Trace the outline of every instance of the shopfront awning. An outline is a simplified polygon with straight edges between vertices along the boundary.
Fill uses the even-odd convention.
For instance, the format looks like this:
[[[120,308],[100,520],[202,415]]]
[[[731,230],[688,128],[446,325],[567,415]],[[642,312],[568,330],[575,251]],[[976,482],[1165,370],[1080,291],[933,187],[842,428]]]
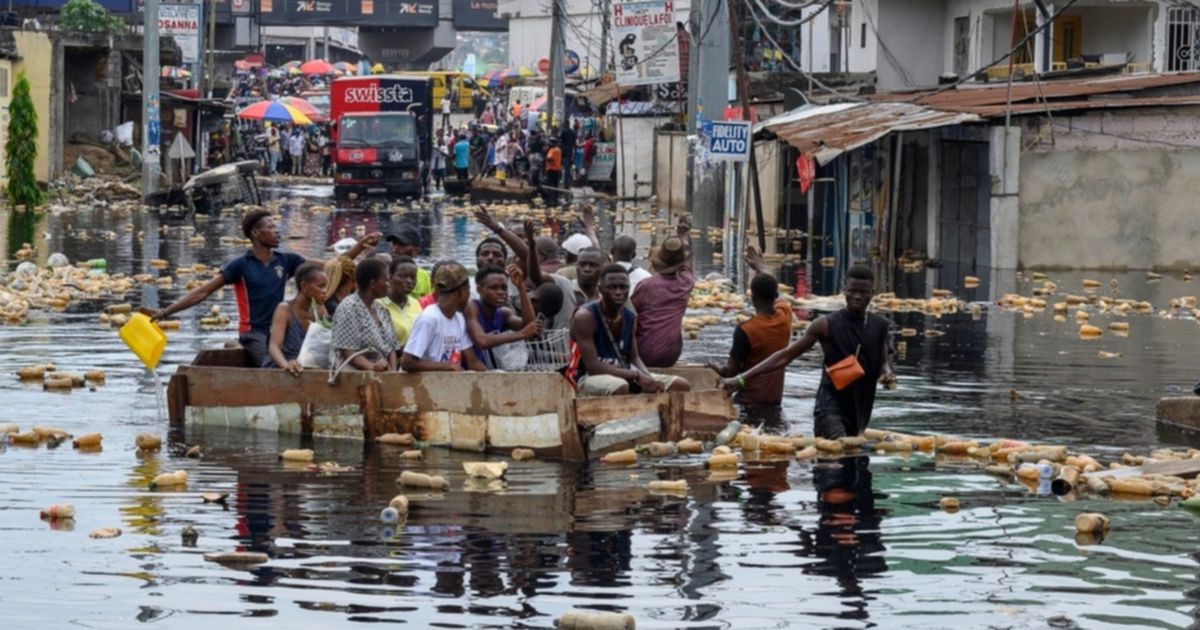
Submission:
[[[910,103],[890,102],[869,102],[865,103],[845,103],[819,106],[807,105],[764,121],[755,127],[756,137],[775,137],[795,147],[801,152],[811,156],[823,165],[845,152],[861,147],[894,132],[922,130],[982,121],[981,117],[970,113],[942,111]]]

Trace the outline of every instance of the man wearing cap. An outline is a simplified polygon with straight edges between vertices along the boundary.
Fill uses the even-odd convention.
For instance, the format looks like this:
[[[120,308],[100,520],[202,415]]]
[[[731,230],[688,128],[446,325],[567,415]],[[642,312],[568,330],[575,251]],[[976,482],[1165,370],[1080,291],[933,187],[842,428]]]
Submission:
[[[400,366],[405,372],[462,371],[466,368],[475,371],[487,371],[485,367],[475,353],[470,351],[473,345],[468,334],[463,313],[470,298],[469,289],[469,272],[456,262],[440,265],[432,281],[437,290],[437,301],[426,308],[414,323],[404,348]]]
[[[392,249],[391,253],[394,258],[405,257],[416,259],[420,252],[420,234],[417,228],[409,224],[403,224],[385,238],[391,245]],[[427,269],[418,268],[415,287],[409,296],[418,299],[432,293],[432,286],[430,273]]]
[[[556,273],[570,280],[576,280],[576,270],[575,266],[579,255],[582,250],[589,247],[600,248],[598,236],[595,229],[595,207],[591,203],[581,205],[579,220],[583,230],[568,237],[562,244],[562,248],[566,253],[566,260],[567,266],[558,269]]]
[[[579,254],[585,248],[593,247],[594,244],[590,238],[584,234],[576,233],[567,238],[562,245],[562,250],[566,252],[566,258],[565,265],[558,269],[557,273],[562,276],[569,279],[575,280],[577,272],[576,267]]]
[[[638,314],[636,333],[641,358],[648,367],[671,367],[677,362],[682,352],[682,322],[695,281],[690,264],[690,223],[687,217],[681,217],[677,226],[677,235],[667,238],[653,253],[650,260],[654,275],[640,282],[630,301]]]

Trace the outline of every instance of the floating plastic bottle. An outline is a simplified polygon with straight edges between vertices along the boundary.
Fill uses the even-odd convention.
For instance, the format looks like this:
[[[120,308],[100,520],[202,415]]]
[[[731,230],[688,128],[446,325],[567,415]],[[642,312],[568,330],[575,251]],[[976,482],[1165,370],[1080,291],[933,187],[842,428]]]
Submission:
[[[735,420],[728,423],[724,429],[718,433],[715,439],[715,443],[718,445],[725,445],[730,443],[742,429],[742,424],[738,421]]]
[[[76,511],[74,505],[67,503],[61,504],[53,504],[41,510],[40,515],[42,519],[52,520],[57,519],[69,519],[74,518]]]
[[[382,509],[380,513],[380,521],[386,524],[393,524],[399,521],[399,512],[394,508],[389,506]]]

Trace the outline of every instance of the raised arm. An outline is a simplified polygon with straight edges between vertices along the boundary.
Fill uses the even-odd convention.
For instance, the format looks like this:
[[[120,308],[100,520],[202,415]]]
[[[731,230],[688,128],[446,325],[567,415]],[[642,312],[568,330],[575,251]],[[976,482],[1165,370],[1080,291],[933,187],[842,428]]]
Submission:
[[[378,232],[373,232],[365,236],[354,245],[345,255],[348,259],[353,260],[365,252],[372,250],[381,242],[382,234]],[[304,261],[316,264],[324,265],[327,261],[321,259],[307,258]]]
[[[591,242],[593,247],[600,248],[600,242],[595,227],[596,214],[594,204],[587,203],[582,206],[580,219],[583,229],[583,234],[588,237]]]
[[[534,225],[532,220],[526,219],[523,226],[525,238],[527,243],[528,253],[526,258],[528,278],[532,282],[534,286],[539,286],[548,282],[553,282],[553,280],[542,273],[537,257]]]
[[[220,274],[207,283],[190,291],[178,300],[165,308],[156,310],[144,309],[138,309],[155,321],[167,318],[176,313],[190,308],[205,300],[213,293],[224,286],[226,282],[224,274]]]
[[[763,256],[753,245],[747,245],[744,254],[744,260],[748,267],[756,273],[767,273]]]
[[[506,244],[518,258],[524,259],[528,258],[530,249],[519,235],[509,230],[499,223],[491,213],[484,207],[478,206],[474,212],[476,218],[479,222],[490,230]]]
[[[534,332],[527,339],[535,336],[541,332],[541,326],[534,311],[530,297],[524,281],[524,275],[519,266],[515,265],[510,265],[507,270],[511,281],[517,288],[521,310],[521,316],[512,313],[507,322],[508,327],[513,330],[525,329],[531,326],[536,326]]]

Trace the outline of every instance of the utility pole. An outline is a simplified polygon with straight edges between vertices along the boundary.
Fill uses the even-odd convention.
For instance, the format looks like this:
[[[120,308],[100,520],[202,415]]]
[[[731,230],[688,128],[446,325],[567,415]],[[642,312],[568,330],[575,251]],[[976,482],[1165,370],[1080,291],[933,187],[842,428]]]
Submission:
[[[217,0],[210,0],[210,5],[208,9],[207,44],[206,49],[206,75],[205,94],[208,98],[212,97],[214,87],[215,36],[217,5]]]
[[[741,28],[734,3],[728,1],[728,9],[732,35],[738,94],[742,107],[743,118],[748,121],[753,121],[750,103],[749,84],[744,62],[744,53]],[[749,177],[755,203],[756,218],[758,230],[758,243],[760,253],[766,253],[766,243],[761,194],[759,183],[757,162],[751,133],[751,145],[749,155]]]
[[[564,32],[564,24],[565,18],[563,6],[564,0],[552,0],[552,25],[549,73],[550,77],[548,86],[550,90],[550,96],[548,100],[548,116],[549,126],[553,129],[555,125],[556,117],[564,115],[565,80],[563,63],[565,55]]]
[[[157,192],[161,173],[161,157],[160,153],[161,123],[159,86],[160,80],[159,37],[159,0],[144,0],[143,23],[144,36],[142,89],[143,107],[143,194],[147,197]]]
[[[600,4],[601,10],[601,25],[602,31],[600,49],[599,76],[602,77],[608,72],[608,64],[609,56],[608,49],[610,36],[611,20],[611,0],[601,0]]]
[[[702,128],[704,120],[720,120],[728,103],[728,77],[730,53],[730,31],[725,0],[700,0],[693,4],[689,19],[692,23],[692,44],[689,69],[688,100],[689,107],[688,136],[695,137]],[[687,205],[696,226],[721,226],[725,213],[725,203],[724,164],[716,163],[705,166],[697,163],[696,146],[689,144]]]

